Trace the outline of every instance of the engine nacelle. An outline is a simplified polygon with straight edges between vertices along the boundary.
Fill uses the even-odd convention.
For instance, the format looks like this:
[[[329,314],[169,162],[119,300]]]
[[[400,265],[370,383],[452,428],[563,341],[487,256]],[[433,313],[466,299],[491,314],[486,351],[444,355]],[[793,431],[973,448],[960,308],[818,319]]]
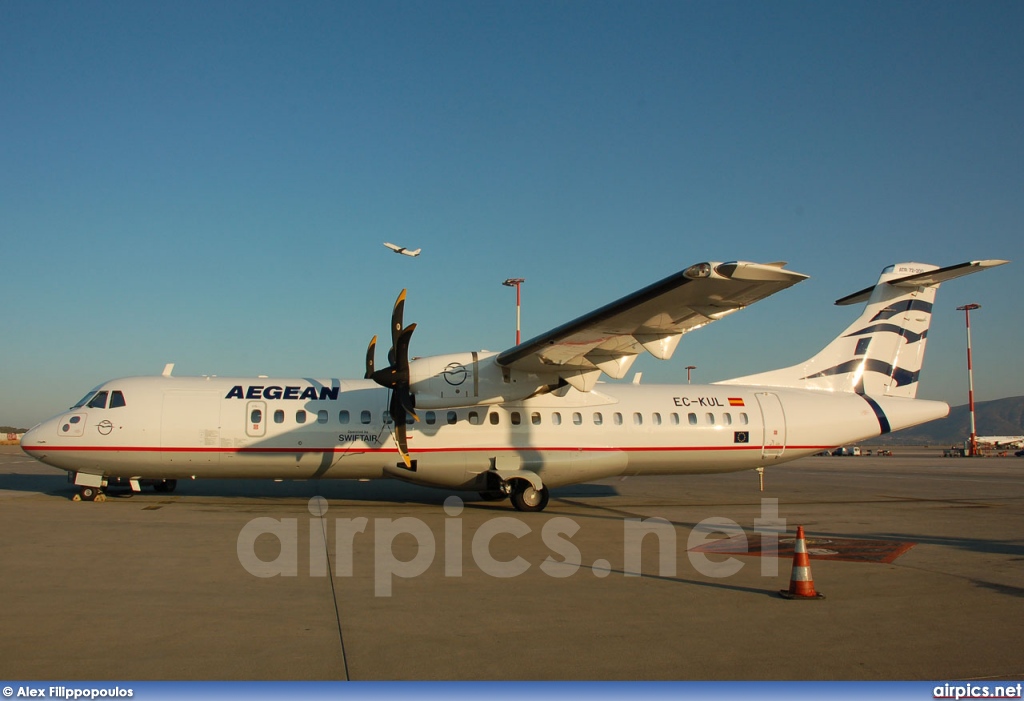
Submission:
[[[414,397],[416,408],[429,409],[455,408],[484,404],[492,404],[525,399],[558,378],[544,378],[535,374],[516,371],[496,365],[494,359],[498,354],[494,352],[479,351],[418,358],[409,362],[410,390]]]

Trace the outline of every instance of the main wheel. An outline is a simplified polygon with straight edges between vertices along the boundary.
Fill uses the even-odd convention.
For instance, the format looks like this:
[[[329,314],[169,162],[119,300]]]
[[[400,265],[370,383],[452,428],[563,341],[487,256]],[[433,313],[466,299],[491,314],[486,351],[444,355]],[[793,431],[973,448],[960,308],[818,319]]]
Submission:
[[[547,487],[543,487],[539,490],[526,481],[525,486],[521,487],[517,485],[512,491],[510,496],[512,504],[517,511],[526,512],[540,512],[545,508],[549,500],[549,491]]]
[[[99,491],[99,490],[93,487],[87,486],[82,486],[79,493],[82,501],[94,501]]]
[[[177,480],[173,479],[166,480],[160,480],[153,485],[156,492],[165,493],[173,492],[176,488]]]

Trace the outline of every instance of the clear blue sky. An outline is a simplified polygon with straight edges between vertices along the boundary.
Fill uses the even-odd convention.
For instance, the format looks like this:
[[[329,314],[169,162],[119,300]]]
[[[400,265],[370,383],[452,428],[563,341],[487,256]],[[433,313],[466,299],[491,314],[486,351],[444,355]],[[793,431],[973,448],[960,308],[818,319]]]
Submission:
[[[707,260],[785,261],[812,279],[685,338],[672,361],[639,360],[646,381],[685,381],[685,365],[698,365],[694,380],[711,381],[786,365],[809,356],[844,328],[858,312],[831,302],[874,282],[883,266],[904,260],[950,265],[974,258],[1009,258],[1017,263],[943,286],[932,327],[920,396],[966,402],[963,317],[954,307],[971,301],[984,305],[973,317],[978,400],[1023,394],[1021,309],[1024,287],[1024,4],[1017,2],[443,2],[8,2],[0,3],[0,293],[8,316],[0,338],[0,423],[27,426],[64,409],[101,380],[152,373],[175,361],[175,374],[361,376],[366,343],[374,333],[387,334],[391,304],[402,286],[410,289],[406,320],[418,322],[412,354],[506,348],[514,342],[514,292],[500,284],[507,276],[523,276],[523,328],[527,338],[696,262]],[[384,240],[424,249],[416,260],[393,255],[380,245]]]

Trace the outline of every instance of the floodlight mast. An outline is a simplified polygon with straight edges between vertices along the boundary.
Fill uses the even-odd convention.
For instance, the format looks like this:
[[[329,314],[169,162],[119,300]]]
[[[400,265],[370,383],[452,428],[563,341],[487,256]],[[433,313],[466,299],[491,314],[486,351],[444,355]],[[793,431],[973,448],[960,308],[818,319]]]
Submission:
[[[502,284],[509,287],[515,287],[516,291],[516,345],[518,346],[521,341],[520,323],[521,319],[521,286],[525,279],[521,278],[510,278],[505,280]]]
[[[974,393],[972,359],[971,333],[970,326],[970,312],[981,308],[980,304],[973,303],[957,307],[957,311],[965,311],[966,334],[967,340],[967,362],[969,385],[969,405],[970,423],[969,456],[974,457],[978,455],[975,413]]]

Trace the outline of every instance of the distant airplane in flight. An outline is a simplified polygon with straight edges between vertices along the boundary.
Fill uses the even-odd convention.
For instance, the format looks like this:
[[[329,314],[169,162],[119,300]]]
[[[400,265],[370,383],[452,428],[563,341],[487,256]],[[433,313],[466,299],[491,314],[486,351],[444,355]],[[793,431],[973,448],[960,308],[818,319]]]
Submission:
[[[385,241],[383,245],[395,252],[410,257],[416,257],[421,253],[421,249],[410,250],[405,247],[402,247]]]

